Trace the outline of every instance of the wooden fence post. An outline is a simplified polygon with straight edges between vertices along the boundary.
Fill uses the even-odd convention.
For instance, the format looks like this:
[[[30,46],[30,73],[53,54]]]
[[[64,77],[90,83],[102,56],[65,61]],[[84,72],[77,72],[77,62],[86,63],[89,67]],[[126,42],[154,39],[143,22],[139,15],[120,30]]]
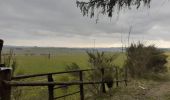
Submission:
[[[1,56],[2,58],[2,53],[3,41],[4,40],[0,39],[0,64],[2,64],[2,59]]]
[[[54,85],[49,85],[48,88],[48,95],[49,93],[48,97],[49,95],[49,100],[53,100],[54,98]],[[49,76],[48,74],[48,82],[53,82],[53,78],[51,73]]]
[[[119,81],[118,72],[118,67],[116,67],[116,85],[118,88],[119,84],[118,79]]]
[[[125,69],[125,86],[127,86],[127,82],[128,74],[128,70],[126,66]]]
[[[3,83],[3,81],[11,81],[11,69],[9,68],[1,67],[0,70],[0,100],[11,100],[11,86],[8,85]]]
[[[106,93],[105,83],[102,83],[102,90],[103,93]],[[102,82],[104,81],[104,68],[101,68],[102,78]]]
[[[80,100],[84,100],[84,88],[83,84],[84,83],[80,84]],[[80,82],[83,82],[83,74],[81,70],[79,73],[80,78]]]

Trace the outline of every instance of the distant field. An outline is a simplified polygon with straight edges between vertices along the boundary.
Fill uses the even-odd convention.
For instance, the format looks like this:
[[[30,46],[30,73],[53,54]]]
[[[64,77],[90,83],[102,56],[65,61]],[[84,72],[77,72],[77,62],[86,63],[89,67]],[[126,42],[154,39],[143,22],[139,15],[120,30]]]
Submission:
[[[16,73],[19,74],[29,74],[42,73],[60,71],[64,70],[64,68],[65,66],[74,62],[78,64],[83,70],[83,68],[87,68],[89,67],[88,62],[88,56],[86,53],[86,51],[91,51],[94,49],[92,48],[64,48],[46,47],[22,47],[4,46],[3,50],[3,54],[8,54],[10,50],[11,49],[12,49],[18,64],[18,67]],[[121,50],[121,48],[95,48],[99,51],[102,51],[107,52],[108,56],[112,55]],[[115,62],[116,64],[122,66],[123,62],[122,59],[124,59],[124,54],[120,54],[120,56],[117,56]],[[50,59],[48,58],[49,54],[51,55]]]
[[[89,68],[88,61],[88,55],[84,52],[85,53],[81,52],[82,53],[62,53],[54,55],[51,55],[50,60],[47,55],[35,55],[31,56],[21,55],[16,55],[16,58],[18,63],[18,67],[16,73],[21,74],[29,74],[42,73],[51,72],[60,71],[64,70],[65,66],[71,64],[73,62],[77,63],[82,69]],[[117,55],[114,63],[117,65],[122,66],[123,64],[124,54],[118,54],[117,52],[116,56]],[[114,53],[108,53],[109,56],[112,55],[116,54]]]
[[[4,47],[3,49],[3,53],[6,54],[10,52],[8,51],[12,48],[13,49],[15,54],[16,54],[16,58],[18,63],[18,67],[16,73],[19,74],[31,74],[40,73],[53,72],[60,71],[64,70],[65,66],[74,62],[78,64],[82,69],[85,68],[89,68],[88,61],[88,56],[86,53],[86,51],[93,50],[89,48],[57,48],[33,47]],[[115,60],[113,63],[118,66],[123,66],[124,62],[124,61],[126,58],[125,54],[120,53],[121,48],[98,48],[98,51],[102,51],[106,52],[108,56],[115,55]],[[166,55],[168,56],[168,62],[167,66],[169,66],[170,64],[170,53],[167,49]],[[50,60],[48,56],[50,53],[51,55]]]
[[[83,68],[87,66],[87,55],[83,53],[79,53],[73,54],[69,53],[71,54],[62,54],[52,55],[49,60],[48,56],[39,56],[41,55],[35,56],[37,55],[31,56],[23,56],[25,55],[16,56],[18,64],[18,67],[17,72],[22,74],[22,73],[26,74],[35,73],[40,73],[49,72],[60,71],[64,69],[64,67],[68,64],[72,64],[70,63],[75,62]]]

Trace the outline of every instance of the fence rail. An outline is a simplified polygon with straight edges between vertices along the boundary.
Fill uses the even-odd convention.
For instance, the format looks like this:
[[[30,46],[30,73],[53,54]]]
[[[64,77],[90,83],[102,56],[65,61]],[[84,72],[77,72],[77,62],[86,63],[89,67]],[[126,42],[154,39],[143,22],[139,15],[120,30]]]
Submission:
[[[42,74],[26,75],[19,76],[13,77],[11,77],[11,70],[9,69],[0,70],[0,88],[2,91],[0,92],[1,96],[0,94],[1,99],[0,100],[11,100],[10,96],[11,94],[11,87],[23,87],[28,86],[26,87],[33,86],[47,86],[48,88],[48,100],[54,100],[68,96],[73,95],[79,93],[80,93],[80,100],[84,100],[84,85],[95,84],[101,84],[102,88],[102,90],[105,94],[106,90],[105,87],[105,83],[114,82],[116,82],[116,86],[120,85],[119,84],[119,82],[125,82],[125,85],[127,85],[127,78],[123,79],[124,80],[119,80],[118,77],[118,72],[117,68],[115,71],[116,75],[116,80],[114,81],[105,81],[103,78],[103,77],[105,73],[105,69],[101,68],[103,69],[90,69],[80,70],[66,71],[60,72],[46,73]],[[79,73],[79,81],[63,82],[55,82],[53,79],[53,75],[61,74],[65,74],[63,73]],[[93,70],[100,70],[102,75],[102,80],[100,81],[84,81],[83,78],[83,72],[87,71],[91,71]],[[55,97],[54,94],[54,90],[57,89],[67,86],[71,86],[74,85],[78,85],[80,90],[72,93],[66,94],[62,96]],[[25,79],[30,78],[39,77],[42,76],[47,76],[48,82],[26,82],[16,81],[19,79]],[[58,87],[55,87],[56,86]]]
[[[62,98],[69,96],[74,95],[78,93],[80,93],[80,91],[76,91],[78,92],[73,92],[62,96],[56,97],[54,97],[54,100]]]
[[[28,78],[39,77],[51,75],[62,74],[68,73],[72,73],[81,72],[79,71],[83,72],[87,71],[98,70],[96,69],[86,69],[82,70],[76,70],[68,71],[58,72],[46,73],[40,74],[26,75],[21,75],[10,78],[13,80],[24,79]]]
[[[82,85],[95,84],[105,83],[114,82],[123,82],[126,80],[119,80],[117,81],[97,81],[83,82],[79,81],[75,82],[77,81],[73,82],[21,82],[7,81],[3,81],[3,83],[11,86],[42,86],[57,85],[67,85],[65,86],[73,85],[77,85],[84,84]]]

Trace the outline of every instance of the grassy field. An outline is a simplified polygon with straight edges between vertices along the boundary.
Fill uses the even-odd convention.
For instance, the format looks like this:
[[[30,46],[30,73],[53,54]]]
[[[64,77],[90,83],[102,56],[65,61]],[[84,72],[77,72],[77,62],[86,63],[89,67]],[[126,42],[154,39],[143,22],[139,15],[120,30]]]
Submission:
[[[74,62],[78,64],[81,68],[82,69],[86,69],[91,67],[89,67],[88,58],[88,54],[87,56],[86,52],[73,52],[71,53],[60,53],[53,55],[51,55],[50,60],[48,56],[49,55],[24,55],[18,54],[20,55],[15,55],[15,57],[17,61],[17,66],[18,66],[16,70],[15,75],[21,75],[26,74],[24,75],[41,73],[55,72],[64,71],[65,67],[70,64]],[[45,87],[38,87],[30,88],[24,87],[26,88],[20,88],[22,91],[23,89],[21,99],[24,100],[36,100],[40,99],[43,100],[47,100],[48,95],[47,88]],[[106,54],[109,56],[115,55],[114,56],[116,61],[112,62],[118,66],[122,66],[123,64],[123,59],[125,59],[125,55],[123,54],[110,52]],[[72,80],[72,76],[71,78],[67,73],[67,75],[66,74],[58,76],[57,75],[53,77],[56,80],[54,81]],[[47,78],[45,77],[39,77],[41,78],[36,78],[25,80],[21,80],[24,81],[47,81]],[[76,89],[77,91],[79,87],[77,86],[73,86],[75,87],[69,87],[67,91],[68,92],[75,92]],[[66,91],[62,89],[58,89],[60,90],[55,91],[58,96],[61,95],[65,94]],[[79,94],[69,97],[69,100],[74,100],[79,99]],[[66,77],[64,76],[69,76],[68,79],[62,79]],[[75,80],[74,78],[73,80]]]
[[[59,71],[63,70],[65,66],[72,63],[73,62],[75,62],[83,68],[86,68],[87,66],[87,55],[83,53],[70,54],[66,54],[62,53],[64,54],[53,55],[49,60],[48,56],[35,55],[33,56],[22,56],[24,55],[16,56],[16,57],[18,64],[19,67],[18,68],[16,73],[30,74],[41,73],[52,72]]]
[[[63,71],[66,66],[67,65],[73,63],[71,62],[75,62],[83,69],[89,68],[88,61],[88,55],[84,52],[75,52],[63,53],[63,52],[51,56],[50,58],[46,55],[34,55],[30,56],[26,55],[17,55],[15,56],[17,60],[18,66],[15,74],[30,74],[45,73],[52,72]],[[110,99],[110,100],[112,100],[111,98],[114,98],[114,100],[169,100],[170,96],[169,97],[170,92],[161,90],[164,92],[168,92],[163,94],[159,93],[161,98],[164,98],[162,99],[158,99],[154,96],[158,94],[151,93],[153,92],[148,89],[152,89],[159,92],[159,88],[166,88],[170,90],[170,86],[169,88],[170,83],[169,81],[170,77],[169,73],[165,73],[167,74],[161,75],[159,76],[157,80],[152,79],[146,80],[142,80],[136,79],[138,80],[133,80],[132,79],[128,86],[129,87],[125,87],[123,83],[119,88],[114,88],[110,91],[114,94],[113,95]],[[22,91],[22,95],[20,100],[47,100],[48,95],[47,94],[47,88],[41,87],[36,87],[34,88],[20,88],[25,91]],[[126,59],[125,54],[117,53],[113,52],[113,53],[110,52],[106,54],[109,55],[115,55],[115,60],[113,63],[118,66],[122,67],[125,59]],[[46,81],[48,80],[44,77],[42,78],[38,78],[26,80],[23,81]],[[69,100],[78,100],[79,98],[79,94],[78,94],[65,99]],[[57,81],[59,81],[66,80],[62,78],[66,75],[62,75],[64,76],[57,76],[53,78]],[[170,63],[170,52],[166,52],[168,62],[167,65],[169,69]],[[63,90],[59,90],[54,92],[56,93],[54,94],[61,95],[67,92]],[[68,92],[76,90],[79,87],[70,87],[72,88],[68,88],[67,93]],[[138,87],[141,86],[147,89],[142,89]],[[99,98],[102,100],[109,100],[109,99],[109,98],[103,99]],[[69,79],[65,79],[68,80],[72,79],[70,76]]]
[[[83,53],[62,53],[54,55],[51,56],[49,60],[48,56],[40,55],[27,56],[25,55],[17,55],[15,56],[17,60],[18,67],[16,71],[16,74],[27,74],[44,73],[50,72],[63,71],[65,67],[65,66],[70,64],[74,62],[76,63],[83,69],[89,68],[88,60],[88,56],[85,52]],[[114,64],[118,66],[123,66],[123,59],[125,59],[125,55],[124,54],[114,53],[108,53],[109,56],[114,55],[116,54]]]

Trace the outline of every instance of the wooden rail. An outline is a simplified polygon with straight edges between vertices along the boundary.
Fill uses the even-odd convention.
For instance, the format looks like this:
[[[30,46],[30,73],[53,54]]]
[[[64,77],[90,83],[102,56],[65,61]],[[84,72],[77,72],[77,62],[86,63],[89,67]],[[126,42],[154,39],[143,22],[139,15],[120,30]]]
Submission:
[[[72,95],[79,93],[80,93],[80,100],[84,100],[84,85],[95,84],[101,84],[103,93],[106,93],[105,84],[110,82],[112,81],[106,81],[104,80],[104,76],[105,70],[103,69],[93,69],[77,70],[61,72],[46,73],[42,74],[26,75],[19,76],[13,77],[11,77],[11,71],[10,69],[6,69],[4,70],[0,70],[0,89],[2,89],[1,94],[1,98],[0,100],[11,100],[10,96],[11,94],[11,87],[23,87],[28,86],[26,87],[33,86],[44,86],[48,87],[48,100],[53,100],[61,98]],[[66,73],[79,73],[79,81],[63,82],[54,82],[53,77],[53,75],[59,74],[63,74]],[[102,78],[102,80],[100,81],[83,81],[83,72],[87,71],[91,71],[94,70],[101,70]],[[71,86],[74,85],[79,85],[79,91],[67,94],[66,94],[62,96],[55,97],[54,94],[54,90],[60,88],[61,88],[65,86]],[[16,80],[20,79],[24,79],[29,78],[39,77],[42,76],[47,76],[48,82],[20,82]],[[116,77],[116,81],[113,82],[116,82],[117,85],[117,87],[119,82],[125,82],[125,85],[127,81],[126,79],[122,80],[118,80],[118,75]],[[116,68],[116,74],[118,74],[118,72]],[[57,86],[59,87],[54,87]]]
[[[79,93],[81,92],[79,91],[71,93],[61,96],[53,98],[55,99],[58,99],[69,96]]]
[[[67,86],[72,85],[77,85],[84,84],[82,85],[94,84],[98,84],[112,82],[110,81],[89,81],[91,82],[85,81],[83,82],[79,81],[75,82],[77,81],[73,82],[25,82],[11,81],[3,81],[3,83],[11,86],[24,86],[22,87],[27,86],[43,86],[58,85],[67,85],[65,86],[69,85]],[[123,82],[126,80],[119,80],[117,81],[112,81],[115,82]]]
[[[51,75],[61,74],[70,73],[76,73],[82,71],[83,72],[87,71],[98,70],[96,69],[86,69],[84,70],[75,70],[69,71],[57,72],[47,73],[37,74],[27,75],[23,75],[17,76],[10,78],[13,80],[24,79],[28,78],[39,77]]]

